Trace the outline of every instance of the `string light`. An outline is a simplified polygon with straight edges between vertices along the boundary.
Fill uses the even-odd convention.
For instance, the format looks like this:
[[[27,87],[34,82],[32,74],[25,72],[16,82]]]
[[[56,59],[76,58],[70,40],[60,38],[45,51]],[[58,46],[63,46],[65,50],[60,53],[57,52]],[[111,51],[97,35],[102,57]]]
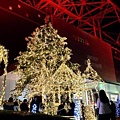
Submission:
[[[57,108],[56,108],[61,101],[61,96],[64,95],[64,97],[67,95],[70,101],[72,99],[71,94],[75,94],[77,96],[83,96],[84,100],[84,102],[86,102],[86,98],[85,97],[86,93],[94,87],[97,87],[98,83],[98,82],[102,80],[95,70],[91,67],[91,64],[89,58],[87,61],[87,65],[86,69],[83,74],[79,69],[80,65],[77,63],[71,63],[70,61],[71,57],[70,56],[72,55],[71,51],[72,50],[67,47],[66,46],[67,42],[65,42],[66,38],[58,35],[56,30],[52,27],[51,23],[46,24],[41,26],[39,27],[41,28],[36,28],[32,35],[26,38],[27,43],[27,51],[23,52],[20,52],[20,55],[15,59],[18,60],[17,70],[14,72],[20,75],[20,79],[16,82],[16,84],[14,92],[15,95],[20,96],[23,90],[26,88],[26,92],[25,97],[31,98],[32,97],[36,94],[42,94],[42,101],[45,105],[45,108],[43,112],[49,114],[56,114],[57,110]],[[89,115],[85,115],[86,120],[91,120]],[[85,106],[89,108],[88,104],[85,104]],[[88,97],[89,104],[90,102],[90,97]],[[92,92],[89,93],[92,94]],[[92,113],[91,114],[94,116]]]
[[[8,59],[8,52],[7,48],[6,50],[4,46],[0,45],[0,64],[3,60],[4,64],[4,70],[2,83],[2,87],[0,101],[0,105],[1,105],[5,98],[4,99],[6,85],[6,77],[7,73]]]
[[[94,100],[93,99],[93,95],[92,88],[95,88],[97,92],[98,83],[103,82],[104,85],[104,81],[103,80],[93,68],[92,68],[90,59],[88,59],[87,62],[87,66],[85,70],[82,74],[83,80],[84,78],[84,84],[85,82],[84,86],[85,86],[83,93],[83,96],[87,95],[87,99],[84,100],[85,106],[85,112],[84,110],[85,116],[84,115],[85,119],[86,120],[96,120],[94,108],[94,104],[93,106],[90,101],[91,101],[90,99]],[[88,93],[89,91],[89,95]]]

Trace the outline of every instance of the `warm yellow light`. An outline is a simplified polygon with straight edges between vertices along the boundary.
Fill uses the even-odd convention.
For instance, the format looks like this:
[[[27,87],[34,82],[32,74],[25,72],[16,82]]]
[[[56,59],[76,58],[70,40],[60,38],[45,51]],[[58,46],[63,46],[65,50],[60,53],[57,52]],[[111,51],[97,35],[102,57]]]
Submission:
[[[98,82],[102,80],[95,70],[94,70],[91,66],[90,60],[87,61],[87,65],[86,70],[82,74],[79,68],[80,65],[77,63],[71,63],[70,61],[71,57],[71,49],[70,49],[64,45],[68,44],[65,42],[66,38],[58,35],[56,30],[52,27],[51,23],[44,25],[39,28],[35,29],[35,30],[30,37],[26,38],[27,43],[28,41],[27,47],[27,51],[24,52],[19,54],[21,55],[17,57],[18,63],[19,63],[15,72],[20,75],[21,79],[20,79],[16,82],[15,93],[17,96],[21,95],[22,91],[26,88],[27,89],[25,98],[26,97],[30,98],[32,97],[36,94],[40,94],[41,91],[43,101],[45,105],[44,113],[51,114],[56,114],[56,107],[61,101],[61,95],[68,95],[69,97],[70,102],[71,100],[71,94],[75,93],[78,96],[83,96],[85,99],[84,98],[85,105],[87,105],[85,96],[86,92],[90,91],[90,94],[92,94],[91,89],[91,85],[96,88],[98,83]],[[86,120],[91,120],[93,119],[88,119],[87,114],[86,116]],[[88,104],[89,102],[90,96],[89,98],[88,96]],[[94,116],[93,112],[91,114]],[[57,98],[57,103],[56,100],[56,96]]]
[[[4,46],[0,45],[0,64],[3,60],[5,66],[4,69],[4,71],[2,83],[2,87],[0,101],[0,106],[4,100],[5,91],[6,83],[7,67],[8,63],[8,52],[7,48],[6,50]]]

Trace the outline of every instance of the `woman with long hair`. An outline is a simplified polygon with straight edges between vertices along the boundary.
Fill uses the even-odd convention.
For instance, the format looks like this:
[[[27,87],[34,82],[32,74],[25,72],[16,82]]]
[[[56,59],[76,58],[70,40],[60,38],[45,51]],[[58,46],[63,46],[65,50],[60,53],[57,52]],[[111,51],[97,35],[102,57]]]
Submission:
[[[99,98],[97,100],[98,116],[98,120],[110,120],[111,114],[111,110],[109,106],[109,100],[104,90],[100,90],[99,93]]]

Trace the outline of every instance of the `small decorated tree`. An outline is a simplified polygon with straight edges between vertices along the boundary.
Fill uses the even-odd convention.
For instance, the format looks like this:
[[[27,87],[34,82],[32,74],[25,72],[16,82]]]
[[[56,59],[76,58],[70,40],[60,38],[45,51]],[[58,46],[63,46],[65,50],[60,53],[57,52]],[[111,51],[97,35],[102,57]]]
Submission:
[[[3,60],[4,66],[4,71],[2,83],[2,87],[0,101],[0,106],[4,100],[5,91],[6,83],[7,67],[8,65],[8,52],[7,48],[6,50],[4,46],[0,45],[0,64]]]
[[[84,86],[83,95],[85,106],[84,104],[85,109],[84,114],[85,114],[84,118],[85,116],[85,120],[96,120],[94,106],[94,104],[92,104],[94,101],[93,95],[94,96],[92,91],[93,87],[97,92],[98,83],[101,82],[103,82],[102,78],[98,75],[98,74],[92,67],[90,59],[88,59],[87,62],[87,66],[85,70],[82,75],[82,76],[84,80]]]

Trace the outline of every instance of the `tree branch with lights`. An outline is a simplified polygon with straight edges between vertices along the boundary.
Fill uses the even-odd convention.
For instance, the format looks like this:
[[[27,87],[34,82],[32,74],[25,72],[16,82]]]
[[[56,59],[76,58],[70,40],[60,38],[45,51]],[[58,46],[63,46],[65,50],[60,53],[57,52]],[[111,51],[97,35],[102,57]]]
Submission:
[[[6,77],[7,73],[8,59],[8,52],[7,48],[6,50],[4,46],[0,45],[0,64],[3,60],[4,66],[4,70],[2,83],[2,87],[0,101],[0,106],[4,100],[5,91],[6,85]]]

